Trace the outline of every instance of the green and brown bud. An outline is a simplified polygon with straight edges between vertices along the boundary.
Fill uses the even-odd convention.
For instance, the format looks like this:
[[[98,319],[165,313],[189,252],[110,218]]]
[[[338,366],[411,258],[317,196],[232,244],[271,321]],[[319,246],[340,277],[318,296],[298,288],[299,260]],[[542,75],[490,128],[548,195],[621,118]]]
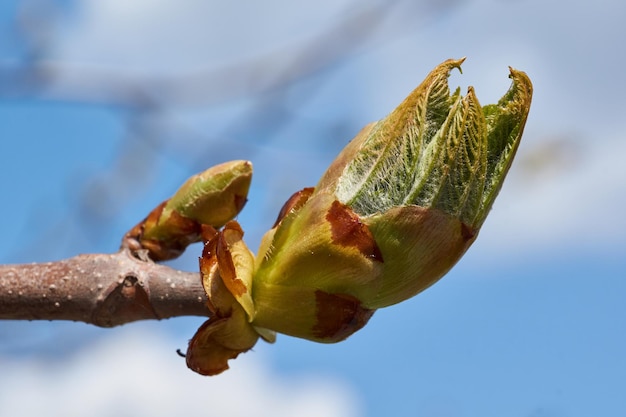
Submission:
[[[294,194],[281,210],[275,225],[263,238],[255,260],[242,241],[243,232],[233,221],[208,241],[201,262],[201,269],[211,309],[219,319],[211,319],[193,338],[188,353],[194,360],[192,368],[202,373],[213,374],[227,368],[227,360],[250,348],[259,336],[273,341],[273,331],[329,344],[342,340],[364,326],[376,309],[406,300],[435,283],[456,263],[475,240],[508,171],[520,141],[531,102],[532,85],[525,73],[510,68],[511,88],[497,104],[481,107],[471,86],[464,97],[458,89],[451,94],[448,85],[450,70],[461,67],[462,59],[443,62],[385,119],[367,126],[351,141],[330,166],[315,188],[308,188]],[[241,342],[233,329],[239,329],[246,342]]]
[[[201,241],[202,225],[207,225],[218,229],[235,217],[245,205],[252,175],[252,163],[240,160],[220,164],[190,178],[179,188],[173,196],[156,207],[145,219],[135,226],[125,235],[122,245],[135,252],[145,250],[153,261],[162,261],[178,257],[189,244]]]
[[[406,300],[436,282],[456,263],[474,241],[501,186],[519,144],[531,101],[532,85],[524,73],[511,69],[512,87],[497,104],[481,107],[472,87],[464,97],[458,90],[451,94],[448,85],[450,70],[461,67],[462,59],[447,61],[436,67],[418,87],[386,118],[363,129],[337,157],[313,191],[299,198],[265,237],[258,255],[252,293],[256,309],[254,324],[292,335],[323,342],[334,342],[346,337],[364,325],[373,310]],[[342,312],[351,316],[328,317],[328,297],[339,298],[335,303]],[[354,302],[346,308],[346,298]]]

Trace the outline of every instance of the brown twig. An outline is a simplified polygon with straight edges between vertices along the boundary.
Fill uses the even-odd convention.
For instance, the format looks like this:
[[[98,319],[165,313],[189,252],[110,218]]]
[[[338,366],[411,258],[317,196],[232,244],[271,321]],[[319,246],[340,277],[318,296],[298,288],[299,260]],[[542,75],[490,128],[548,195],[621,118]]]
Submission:
[[[206,296],[200,281],[199,274],[179,271],[166,266],[140,260],[133,257],[125,250],[114,254],[87,254],[56,262],[0,266],[0,319],[23,320],[65,320],[80,321],[103,327],[111,327],[143,319],[162,319],[179,316],[209,316],[209,311],[206,306]]]

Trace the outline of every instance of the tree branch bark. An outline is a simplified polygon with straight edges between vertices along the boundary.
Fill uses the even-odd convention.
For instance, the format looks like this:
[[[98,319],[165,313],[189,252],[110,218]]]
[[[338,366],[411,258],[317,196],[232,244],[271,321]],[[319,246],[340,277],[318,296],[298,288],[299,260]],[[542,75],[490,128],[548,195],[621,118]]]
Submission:
[[[139,320],[150,319],[162,319],[179,316],[209,316],[210,312],[206,306],[206,296],[198,273],[182,272],[166,266],[140,260],[132,256],[126,250],[113,254],[87,254],[56,262],[0,266],[0,319],[21,320],[65,320],[80,321],[102,327],[111,327]]]

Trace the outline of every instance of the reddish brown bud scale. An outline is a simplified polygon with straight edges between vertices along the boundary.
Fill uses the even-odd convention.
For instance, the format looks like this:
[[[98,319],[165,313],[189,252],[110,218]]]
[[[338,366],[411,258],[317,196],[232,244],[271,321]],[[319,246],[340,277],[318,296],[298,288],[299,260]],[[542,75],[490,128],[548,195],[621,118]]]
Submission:
[[[229,245],[225,237],[227,233],[233,233],[233,230],[228,228],[233,226],[232,222],[226,226],[224,231],[220,233],[217,239],[216,255],[221,277],[227,287],[235,297],[240,297],[248,291],[247,287],[243,281],[237,277],[237,271],[233,260],[233,256],[230,250]],[[243,233],[238,225],[234,232],[242,237]]]
[[[299,209],[309,198],[314,191],[314,187],[307,187],[293,194],[282,207],[272,228],[275,228],[283,219],[286,216],[293,211]]]
[[[372,234],[366,225],[362,223],[358,215],[347,206],[335,200],[328,211],[326,219],[331,225],[331,234],[332,243],[343,246],[351,246],[357,248],[365,257],[373,259],[379,262],[383,262],[383,257]]]
[[[332,294],[320,290],[315,291],[316,307],[316,322],[312,329],[312,333],[317,341],[328,343],[334,343],[345,339],[365,325],[374,313],[375,310],[364,308],[361,303],[357,298],[350,295],[342,294]]]

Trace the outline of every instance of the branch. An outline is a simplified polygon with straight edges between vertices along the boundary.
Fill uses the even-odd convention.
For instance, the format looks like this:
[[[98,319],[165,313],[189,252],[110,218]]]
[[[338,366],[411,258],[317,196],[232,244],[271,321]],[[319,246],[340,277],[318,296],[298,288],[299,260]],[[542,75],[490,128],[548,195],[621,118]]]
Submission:
[[[0,319],[21,320],[65,320],[80,321],[102,327],[111,327],[143,319],[162,319],[180,316],[209,316],[210,312],[206,306],[206,296],[198,273],[178,271],[169,267],[136,259],[125,250],[114,254],[87,254],[56,262],[0,266]]]

